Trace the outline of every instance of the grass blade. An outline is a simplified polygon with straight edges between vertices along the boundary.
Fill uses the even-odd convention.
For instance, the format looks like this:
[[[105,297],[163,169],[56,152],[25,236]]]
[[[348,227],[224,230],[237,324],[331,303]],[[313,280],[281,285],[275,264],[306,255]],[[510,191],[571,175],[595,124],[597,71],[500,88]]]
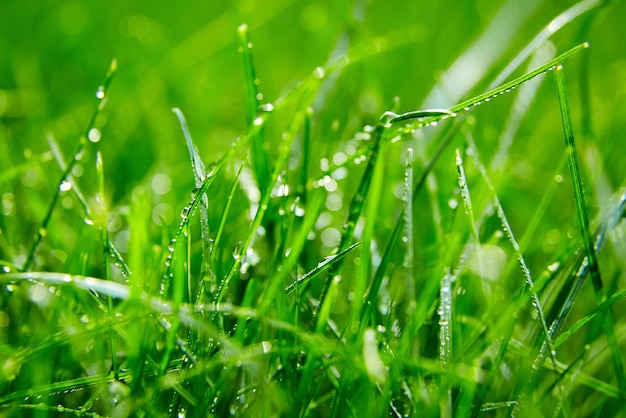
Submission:
[[[569,105],[569,98],[562,64],[558,64],[555,73],[558,100],[570,174],[574,195],[576,210],[583,246],[589,265],[591,279],[598,303],[603,303],[607,300],[598,264],[593,238],[590,232],[582,179],[575,143]],[[611,311],[602,311],[602,323],[612,355],[614,370],[621,391],[626,391],[626,374],[624,368],[623,356],[615,335],[615,323]]]
[[[258,91],[259,80],[256,75],[251,51],[252,45],[248,39],[248,28],[246,24],[242,24],[237,30],[239,47],[238,49],[242,56],[244,69],[246,90],[247,120],[248,125],[255,123],[260,108],[260,99],[262,96]],[[259,129],[251,140],[251,160],[256,176],[259,188],[262,193],[266,191],[268,187],[271,173],[263,129]],[[273,105],[268,105],[265,110],[269,111],[273,109]]]
[[[97,104],[83,134],[80,138],[70,161],[65,168],[57,184],[58,186],[49,205],[44,218],[36,233],[28,252],[27,256],[21,271],[29,271],[34,261],[35,253],[42,239],[46,236],[48,225],[52,218],[53,211],[59,198],[62,184],[67,180],[78,160],[78,157],[83,149],[88,143],[89,133],[95,125],[96,119],[103,109],[106,102],[106,93],[112,79],[117,69],[117,60],[113,59],[105,78],[105,82],[98,89],[95,96],[98,100]]]

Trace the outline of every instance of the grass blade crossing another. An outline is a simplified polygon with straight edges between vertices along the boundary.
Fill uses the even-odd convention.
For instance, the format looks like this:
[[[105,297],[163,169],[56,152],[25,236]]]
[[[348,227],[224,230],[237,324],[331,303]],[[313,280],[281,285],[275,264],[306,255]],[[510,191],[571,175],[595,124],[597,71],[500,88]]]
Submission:
[[[566,83],[562,64],[558,64],[554,73],[556,82],[557,94],[565,143],[569,169],[574,195],[576,209],[583,246],[589,266],[591,279],[598,303],[604,303],[607,299],[600,272],[593,239],[589,226],[589,222],[583,187],[582,177],[576,149],[572,124]],[[626,392],[626,375],[622,353],[615,334],[615,322],[610,310],[602,311],[602,323],[612,355],[614,370],[621,391]]]

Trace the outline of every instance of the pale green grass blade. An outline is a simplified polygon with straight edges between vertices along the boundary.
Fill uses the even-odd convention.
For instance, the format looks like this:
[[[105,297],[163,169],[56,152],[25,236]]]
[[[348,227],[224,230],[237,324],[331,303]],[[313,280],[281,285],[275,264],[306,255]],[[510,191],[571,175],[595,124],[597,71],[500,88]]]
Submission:
[[[494,185],[486,169],[479,156],[478,150],[470,132],[466,132],[466,138],[469,146],[472,150],[471,155],[484,183],[487,187],[497,216],[501,222],[502,228],[514,252],[520,270],[524,278],[524,284],[528,289],[532,303],[532,308],[536,313],[536,317],[543,335],[543,342],[540,349],[540,353],[537,357],[532,367],[534,371],[539,370],[542,365],[546,355],[549,356],[553,364],[556,364],[556,353],[554,349],[552,338],[545,317],[544,309],[538,293],[530,270],[503,208]],[[516,407],[520,406],[521,400],[518,399]],[[514,327],[514,322],[511,322],[510,328]],[[530,381],[534,378],[532,371]],[[512,335],[509,331],[508,335]]]
[[[210,238],[208,216],[208,197],[206,193],[202,195],[200,223],[201,227],[202,249],[203,250],[200,276],[201,276],[196,299],[202,294],[205,276],[212,276],[211,265],[212,242]],[[178,119],[185,138],[187,147],[190,157],[191,165],[194,175],[196,191],[201,188],[204,180],[207,176],[205,166],[193,141],[184,115],[181,110],[177,108],[171,109],[176,115]],[[191,293],[192,285],[190,282],[189,290]],[[187,277],[191,280],[191,275]]]
[[[497,85],[501,83],[513,73],[522,63],[545,43],[555,34],[581,16],[582,16],[596,8],[608,5],[609,1],[605,0],[584,0],[575,4],[564,11],[554,18],[538,32],[536,36],[526,45],[494,80],[492,85]]]
[[[109,253],[108,249],[111,244],[108,235],[108,229],[106,225],[107,215],[107,209],[104,188],[104,166],[101,153],[98,151],[96,155],[96,167],[98,187],[98,191],[96,197],[98,203],[97,214],[98,224],[104,226],[100,228],[103,247],[103,264],[105,280],[111,281],[109,259]],[[117,352],[115,338],[111,329],[110,334],[110,342],[112,365],[115,378],[119,380],[119,366],[117,356]],[[112,317],[114,308],[112,296],[107,296],[108,314]],[[77,196],[78,191],[76,190]]]
[[[44,218],[36,233],[32,243],[28,251],[27,256],[21,271],[26,271],[31,269],[34,259],[35,253],[41,241],[47,233],[47,227],[52,218],[52,214],[60,195],[61,187],[70,175],[72,170],[76,164],[78,156],[89,141],[89,133],[95,125],[96,119],[103,109],[106,102],[106,93],[110,83],[117,69],[117,61],[113,59],[106,75],[104,83],[98,89],[96,93],[96,97],[98,101],[85,130],[83,134],[79,139],[71,159],[65,168],[57,184],[57,188],[49,205]]]
[[[591,279],[598,303],[606,302],[606,296],[598,264],[593,237],[590,232],[582,179],[575,143],[569,105],[569,100],[565,78],[562,65],[560,64],[556,67],[555,76],[563,131],[569,167],[581,237],[590,269]],[[623,356],[615,335],[615,323],[611,311],[603,311],[601,315],[604,332],[612,352],[613,368],[621,390],[626,392],[626,373],[624,367]]]
[[[80,188],[72,176],[68,176],[68,180],[71,184],[71,188],[78,200],[81,207],[85,214],[85,223],[90,224],[95,223],[100,230],[102,234],[105,234],[103,245],[107,254],[113,258],[125,279],[130,273],[126,262],[117,249],[113,242],[109,239],[106,224],[107,220],[104,190],[104,175],[102,166],[99,167],[97,159],[96,164],[96,168],[98,180],[98,194],[97,201],[100,205],[92,210],[89,205]],[[61,151],[56,142],[52,136],[48,136],[48,144],[55,159],[61,170],[65,171],[67,166]],[[110,273],[107,267],[107,274]]]
[[[237,29],[238,39],[238,49],[242,57],[243,61],[246,91],[247,119],[248,126],[253,124],[260,110],[271,111],[273,105],[268,105],[263,109],[260,104],[262,94],[258,91],[259,79],[257,78],[252,55],[252,44],[248,38],[248,26],[244,24]],[[260,191],[264,192],[268,189],[271,173],[268,152],[266,146],[263,128],[259,130],[251,140],[251,160]]]
[[[216,266],[216,257],[218,257],[217,249],[222,248],[222,240],[225,228],[228,218],[231,213],[232,202],[244,168],[247,162],[242,162],[238,169],[228,194],[226,204],[223,211],[218,228],[216,232],[210,256],[210,266]]]

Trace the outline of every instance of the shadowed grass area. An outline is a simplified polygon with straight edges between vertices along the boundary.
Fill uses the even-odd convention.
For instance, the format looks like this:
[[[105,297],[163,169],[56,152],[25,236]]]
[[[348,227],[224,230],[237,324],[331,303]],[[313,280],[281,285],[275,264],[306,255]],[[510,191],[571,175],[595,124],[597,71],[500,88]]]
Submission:
[[[366,1],[343,3],[279,1],[264,4],[252,1],[206,5],[190,1],[178,5],[64,2],[31,10],[13,0],[0,5],[0,51],[8,64],[0,69],[0,409],[2,416],[429,416],[623,416],[626,396],[624,299],[626,247],[623,222],[626,200],[623,144],[626,58],[621,46],[623,1],[546,2],[542,1],[467,2],[461,5]]]

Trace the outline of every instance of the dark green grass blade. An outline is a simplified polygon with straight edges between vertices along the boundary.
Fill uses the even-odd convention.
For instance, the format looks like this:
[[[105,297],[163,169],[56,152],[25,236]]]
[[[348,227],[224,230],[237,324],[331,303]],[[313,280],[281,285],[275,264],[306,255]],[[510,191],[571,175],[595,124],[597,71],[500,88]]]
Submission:
[[[383,135],[386,127],[381,123],[379,123],[372,134],[373,147],[368,157],[368,163],[362,176],[356,192],[350,203],[349,212],[348,217],[342,228],[340,242],[335,253],[340,253],[351,246],[356,226],[359,219],[362,213],[367,195],[368,195],[375,169],[377,164]],[[339,260],[330,270],[322,288],[319,300],[319,308],[315,314],[316,317],[324,306],[326,295],[335,277],[341,270],[343,266],[343,260]]]
[[[319,263],[317,267],[304,275],[295,282],[286,287],[286,292],[289,294],[300,287],[304,288],[313,279],[334,266],[334,264],[339,262],[352,251],[361,245],[361,242],[356,242],[341,252],[331,256],[327,257]]]
[[[587,324],[596,319],[603,319],[601,313],[609,309],[618,302],[622,300],[626,295],[626,289],[622,289],[614,294],[596,307],[584,317],[580,319],[565,331],[561,333],[554,343],[555,348],[564,343],[573,335]]]
[[[247,121],[248,125],[252,125],[254,122],[260,109],[260,95],[258,87],[259,83],[254,67],[252,53],[252,44],[249,42],[247,25],[243,24],[237,29],[239,46],[238,49],[242,56],[244,69],[246,91]],[[265,142],[264,129],[260,129],[251,140],[251,158],[252,164],[257,180],[259,188],[262,193],[266,191],[269,184],[271,172],[269,162],[268,153]]]
[[[43,220],[37,231],[27,254],[27,257],[20,271],[28,271],[32,266],[34,259],[35,253],[41,241],[47,233],[47,227],[52,218],[52,214],[60,195],[60,186],[70,175],[72,170],[77,163],[79,154],[88,143],[88,139],[89,133],[95,124],[97,116],[101,113],[106,103],[106,93],[112,79],[117,69],[117,60],[113,59],[106,75],[104,84],[98,88],[96,95],[98,101],[85,130],[83,134],[79,139],[71,159],[65,168],[57,184],[57,186]]]
[[[560,63],[556,69],[555,74],[558,98],[569,169],[574,195],[576,209],[583,246],[589,265],[591,279],[598,303],[602,303],[607,300],[598,264],[593,237],[590,232],[582,179],[575,143],[569,105],[569,100],[563,67]],[[615,335],[615,322],[611,310],[602,311],[602,323],[612,355],[614,369],[620,390],[626,391],[626,374],[624,370],[624,362],[620,347]]]

